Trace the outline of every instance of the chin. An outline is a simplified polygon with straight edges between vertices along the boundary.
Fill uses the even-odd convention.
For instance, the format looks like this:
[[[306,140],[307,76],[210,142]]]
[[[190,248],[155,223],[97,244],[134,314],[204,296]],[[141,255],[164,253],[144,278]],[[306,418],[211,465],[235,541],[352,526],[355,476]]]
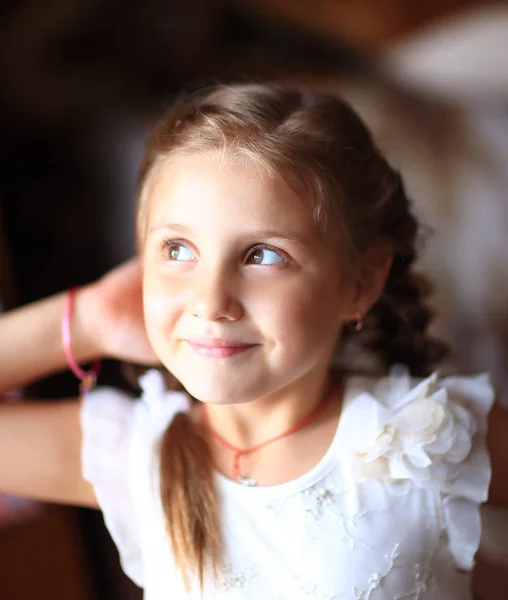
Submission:
[[[249,402],[263,395],[263,391],[258,386],[246,385],[246,381],[225,381],[221,378],[210,378],[181,375],[178,379],[189,394],[201,402],[221,405],[236,404]]]

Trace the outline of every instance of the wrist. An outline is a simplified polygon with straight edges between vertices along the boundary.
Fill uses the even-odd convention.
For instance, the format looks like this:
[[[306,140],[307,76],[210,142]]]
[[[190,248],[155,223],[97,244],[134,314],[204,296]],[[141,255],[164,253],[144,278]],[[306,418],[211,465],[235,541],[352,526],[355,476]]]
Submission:
[[[99,359],[107,355],[102,334],[100,311],[98,296],[95,284],[90,284],[77,289],[71,319],[71,330],[72,352],[77,362],[86,362]]]

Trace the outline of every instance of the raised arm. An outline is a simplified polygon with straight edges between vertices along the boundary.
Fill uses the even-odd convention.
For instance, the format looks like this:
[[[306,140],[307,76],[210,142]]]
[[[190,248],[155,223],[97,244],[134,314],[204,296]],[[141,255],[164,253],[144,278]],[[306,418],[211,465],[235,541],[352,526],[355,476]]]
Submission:
[[[65,301],[65,293],[57,295],[9,312],[0,317],[0,396],[10,390],[23,386],[46,375],[66,368],[66,361],[61,336],[61,322]],[[88,323],[96,312],[93,287],[85,287],[77,293],[72,319],[72,351],[78,361],[87,361],[99,357],[101,352],[98,339],[93,334],[93,329]]]
[[[98,506],[92,488],[81,476],[81,447],[80,402],[77,398],[67,401],[11,402],[5,397],[0,399],[0,490],[12,494],[77,505]],[[145,333],[142,312],[140,267],[136,261],[131,261],[113,271],[99,281],[78,291],[71,322],[72,352],[79,362],[107,356],[150,364],[157,362]],[[66,368],[66,360],[61,337],[61,320],[65,302],[65,293],[51,297],[0,316],[0,395],[56,371]]]
[[[68,401],[50,402],[21,402],[0,404],[0,490],[5,493],[53,502],[83,506],[98,507],[93,489],[81,476],[81,447],[80,402],[77,398]]]

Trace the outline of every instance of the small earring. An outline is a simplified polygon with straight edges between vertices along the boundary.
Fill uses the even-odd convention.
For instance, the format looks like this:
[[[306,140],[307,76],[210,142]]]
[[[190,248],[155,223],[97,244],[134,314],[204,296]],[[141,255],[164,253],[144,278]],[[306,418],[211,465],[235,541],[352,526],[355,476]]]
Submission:
[[[355,332],[359,332],[362,330],[363,326],[363,321],[360,315],[359,314],[356,318],[346,324],[347,328],[351,331]]]

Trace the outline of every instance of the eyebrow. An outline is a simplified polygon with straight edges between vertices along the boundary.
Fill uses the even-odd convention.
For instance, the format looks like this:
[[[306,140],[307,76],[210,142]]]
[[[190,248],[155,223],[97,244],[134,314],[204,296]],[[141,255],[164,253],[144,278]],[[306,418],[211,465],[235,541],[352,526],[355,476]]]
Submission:
[[[308,247],[310,244],[303,238],[285,230],[255,230],[247,232],[248,236],[254,238],[265,238],[286,240],[296,244],[302,245]],[[172,231],[182,234],[192,234],[192,229],[185,225],[177,223],[164,223],[166,224],[156,225],[150,228],[148,233],[150,233],[164,229]]]
[[[158,230],[165,229],[173,230],[173,231],[181,233],[190,233],[192,229],[182,224],[175,223],[166,224],[156,225],[149,228],[148,233],[151,233]]]

